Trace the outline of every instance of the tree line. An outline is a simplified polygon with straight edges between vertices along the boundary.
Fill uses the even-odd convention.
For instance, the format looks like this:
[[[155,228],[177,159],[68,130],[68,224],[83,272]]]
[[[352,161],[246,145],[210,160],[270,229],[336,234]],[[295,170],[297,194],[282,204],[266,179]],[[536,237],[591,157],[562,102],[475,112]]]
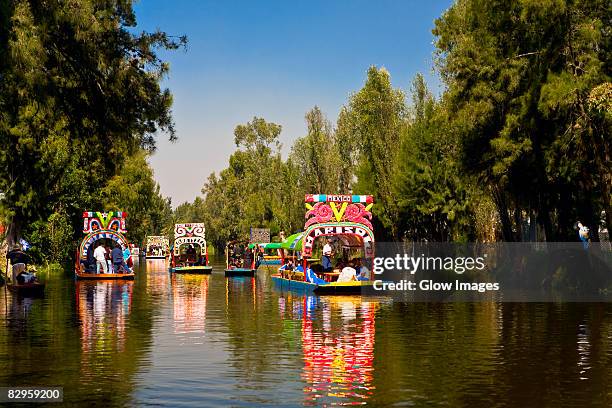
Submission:
[[[369,67],[363,87],[352,94],[333,122],[316,106],[305,114],[306,134],[294,142],[287,157],[281,156],[281,126],[258,116],[234,129],[235,149],[226,168],[207,177],[200,197],[171,209],[170,200],[162,196],[147,161],[159,133],[176,140],[171,111],[172,95],[159,85],[170,69],[156,52],[184,48],[187,39],[160,32],[135,34],[136,19],[130,0],[100,2],[89,0],[36,2],[24,0],[0,2],[0,221],[7,226],[7,240],[10,244],[23,237],[32,243],[40,259],[64,259],[71,254],[80,235],[82,210],[123,210],[129,212],[129,239],[140,244],[147,234],[171,233],[174,222],[206,222],[209,241],[221,248],[228,239],[247,238],[250,227],[269,227],[274,235],[299,231],[303,225],[305,193],[350,193],[375,195],[375,230],[380,240],[477,241],[576,240],[575,223],[578,219],[590,227],[596,241],[599,229],[612,227],[611,188],[611,144],[612,100],[609,3],[604,0],[539,2],[533,1],[457,0],[435,23],[435,64],[445,89],[435,96],[420,74],[405,89],[394,87],[384,67]]]
[[[226,169],[209,177],[202,190],[203,198],[181,205],[175,213],[183,220],[206,220],[210,237],[218,244],[230,239],[247,237],[250,226],[271,228],[272,233],[297,231],[302,227],[304,210],[302,203],[304,193],[342,193],[373,194],[376,198],[375,222],[378,238],[441,241],[576,241],[575,223],[579,220],[590,227],[592,240],[599,240],[598,230],[612,228],[611,187],[612,176],[611,139],[612,100],[609,4],[605,1],[557,1],[552,4],[535,1],[513,2],[486,0],[457,0],[435,23],[436,68],[444,84],[444,91],[436,99],[420,74],[415,77],[408,92],[393,87],[389,74],[384,68],[370,67],[363,88],[352,94],[333,125],[316,106],[305,115],[307,134],[294,142],[287,160],[281,159],[279,141],[281,126],[258,117],[234,130],[236,149]]]

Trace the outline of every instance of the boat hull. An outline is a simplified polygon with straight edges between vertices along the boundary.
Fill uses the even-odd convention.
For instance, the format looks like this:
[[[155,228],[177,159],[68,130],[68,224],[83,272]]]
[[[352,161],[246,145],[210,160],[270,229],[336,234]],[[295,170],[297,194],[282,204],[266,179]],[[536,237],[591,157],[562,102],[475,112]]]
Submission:
[[[212,271],[213,267],[211,266],[191,266],[189,267],[170,267],[169,269],[171,273],[188,274],[210,274]]]
[[[146,256],[146,259],[150,259],[154,260],[159,259],[166,259],[166,256],[162,255],[149,255],[151,256]]]
[[[255,269],[237,268],[233,269],[225,269],[225,275],[226,277],[239,276],[254,276],[255,272]]]
[[[98,274],[94,273],[85,273],[75,272],[76,279],[83,280],[133,280],[135,276],[135,273],[115,274],[106,274],[102,273]]]
[[[320,295],[336,295],[345,294],[350,295],[361,294],[365,294],[371,290],[373,286],[371,281],[355,281],[338,283],[336,282],[332,282],[325,285],[319,285],[303,281],[284,278],[277,275],[272,277],[272,280],[278,289],[285,290],[303,292],[314,293]]]
[[[264,260],[260,261],[260,265],[281,265],[281,259],[262,259]]]
[[[37,282],[38,283],[16,284],[7,284],[7,288],[12,292],[24,296],[40,296],[44,294],[45,284]]]

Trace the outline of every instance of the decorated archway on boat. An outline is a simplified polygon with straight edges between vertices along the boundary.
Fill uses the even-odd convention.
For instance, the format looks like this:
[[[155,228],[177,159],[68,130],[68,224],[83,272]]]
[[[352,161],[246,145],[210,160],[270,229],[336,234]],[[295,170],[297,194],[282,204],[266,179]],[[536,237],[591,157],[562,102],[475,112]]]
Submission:
[[[203,223],[184,223],[182,224],[175,224],[174,233],[174,255],[179,257],[181,245],[198,245],[201,250],[201,254],[206,254],[205,227]]]
[[[128,242],[124,235],[127,231],[125,224],[126,212],[116,211],[108,212],[83,212],[83,233],[86,234],[81,243],[79,253],[81,257],[85,258],[92,244],[102,239],[109,239],[119,244],[124,249],[128,246]]]
[[[338,236],[348,246],[363,246],[365,258],[370,258],[374,257],[374,239],[371,209],[373,205],[373,197],[369,195],[328,195],[319,194],[305,196],[306,214],[305,230],[301,239],[303,256],[308,257],[312,256],[314,244],[318,237],[331,236]]]
[[[76,278],[85,279],[133,279],[133,272],[125,273],[93,273],[91,268],[95,269],[95,262],[90,253],[93,249],[92,245],[101,240],[111,241],[116,243],[124,250],[129,247],[129,243],[124,234],[127,233],[126,224],[127,213],[120,211],[99,212],[83,212],[83,232],[85,236],[82,241],[77,252],[75,267]]]

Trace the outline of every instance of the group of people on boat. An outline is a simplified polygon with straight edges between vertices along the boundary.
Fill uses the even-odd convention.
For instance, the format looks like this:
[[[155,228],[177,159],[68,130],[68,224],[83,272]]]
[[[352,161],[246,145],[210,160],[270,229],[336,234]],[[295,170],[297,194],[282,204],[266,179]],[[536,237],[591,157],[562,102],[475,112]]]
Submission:
[[[122,249],[122,248],[117,242],[109,245],[99,241],[96,245],[95,249],[89,249],[87,259],[82,261],[85,265],[85,270],[93,274],[94,270],[96,274],[111,274],[115,273],[120,274],[132,272],[131,265],[132,267],[131,253],[129,248]]]
[[[250,269],[253,263],[253,260],[255,255],[252,249],[246,247],[242,244],[238,243],[228,245],[228,268],[230,269],[241,268]],[[258,258],[257,267],[263,258],[263,254],[257,254]]]
[[[165,248],[160,245],[150,245],[147,249],[146,253],[148,257],[149,256],[165,256],[166,252]]]
[[[202,253],[197,251],[193,244],[189,244],[185,250],[185,252],[177,257],[175,261],[175,266],[206,266],[206,258]],[[173,253],[174,246],[171,249],[171,253]]]
[[[331,239],[327,239],[323,246],[321,264],[313,264],[309,261],[306,262],[305,281],[319,285],[324,285],[333,282],[341,283],[355,281],[369,281],[370,271],[361,258],[345,259],[340,259],[334,264],[334,260],[335,252],[333,248]],[[304,273],[303,261],[302,257],[297,259],[297,263],[295,265],[292,257],[286,259],[285,263],[279,268],[282,277],[291,278],[295,272]]]
[[[20,285],[34,283],[38,281],[35,273],[31,271],[28,271],[27,266],[30,262],[30,257],[22,248],[20,244],[15,244],[11,250],[7,252],[6,258],[10,261],[11,267],[11,281],[14,285],[16,283]]]

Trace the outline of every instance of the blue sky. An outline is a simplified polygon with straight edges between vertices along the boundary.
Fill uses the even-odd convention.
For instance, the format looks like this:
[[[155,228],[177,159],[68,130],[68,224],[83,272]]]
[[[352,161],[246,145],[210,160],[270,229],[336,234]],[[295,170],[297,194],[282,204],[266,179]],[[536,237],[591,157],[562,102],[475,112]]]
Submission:
[[[450,5],[451,1],[275,1],[240,1],[143,0],[135,4],[138,25],[137,30],[153,30],[158,28],[173,35],[187,35],[189,42],[187,50],[161,54],[171,67],[170,76],[163,83],[174,95],[173,109],[179,141],[170,144],[162,134],[158,141],[158,150],[150,160],[163,194],[171,197],[174,206],[195,199],[210,173],[225,168],[230,154],[234,151],[233,130],[237,124],[245,123],[256,116],[283,125],[281,138],[285,155],[295,139],[305,134],[304,114],[315,105],[319,105],[334,124],[341,106],[347,102],[349,95],[363,87],[367,68],[372,65],[383,66],[390,72],[394,86],[407,90],[411,80],[417,72],[423,73],[432,87],[439,90],[440,84],[433,70],[433,36],[431,32],[434,22]]]

